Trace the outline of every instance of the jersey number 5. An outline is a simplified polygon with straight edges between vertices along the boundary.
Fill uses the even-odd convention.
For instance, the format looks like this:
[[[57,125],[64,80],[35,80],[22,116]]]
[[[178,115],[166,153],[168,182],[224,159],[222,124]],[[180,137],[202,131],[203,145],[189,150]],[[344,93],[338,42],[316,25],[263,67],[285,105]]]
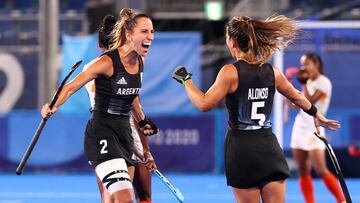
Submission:
[[[265,106],[265,101],[260,101],[258,102],[252,102],[251,119],[254,120],[259,120],[258,122],[260,126],[263,126],[266,118],[264,114],[256,112],[258,111],[258,108],[261,108]]]

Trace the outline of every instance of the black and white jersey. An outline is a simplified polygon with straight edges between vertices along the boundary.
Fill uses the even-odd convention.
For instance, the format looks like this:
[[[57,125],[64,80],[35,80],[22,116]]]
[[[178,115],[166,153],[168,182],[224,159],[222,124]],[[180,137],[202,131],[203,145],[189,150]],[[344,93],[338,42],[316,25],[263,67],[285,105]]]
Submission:
[[[143,69],[143,61],[139,55],[139,71],[135,74],[131,74],[127,72],[125,68],[121,62],[119,54],[117,49],[103,53],[102,55],[107,55],[112,59],[114,71],[113,75],[110,78],[105,76],[100,76],[95,79],[95,98],[94,111],[98,111],[105,112],[112,114],[129,116],[131,107],[134,99],[139,93],[141,86],[142,75]]]
[[[245,130],[250,130],[254,129],[267,128],[271,127],[270,114],[272,110],[273,100],[275,92],[275,77],[273,69],[271,65],[267,63],[260,66],[248,64],[243,61],[238,61],[232,65],[236,67],[238,75],[238,88],[234,93],[226,95],[226,105],[229,115],[229,125],[232,129]]]

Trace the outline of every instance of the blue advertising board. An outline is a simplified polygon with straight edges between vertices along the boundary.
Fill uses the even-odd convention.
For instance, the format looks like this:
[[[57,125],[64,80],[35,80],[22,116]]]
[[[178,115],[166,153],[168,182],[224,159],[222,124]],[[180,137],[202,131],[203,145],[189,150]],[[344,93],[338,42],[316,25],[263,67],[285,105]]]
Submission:
[[[159,134],[149,138],[151,149],[153,155],[159,168],[163,168],[169,171],[200,172],[208,172],[214,170],[214,136],[215,120],[213,115],[205,114],[204,115],[192,116],[175,116],[171,117],[167,116],[159,117],[154,117],[154,121],[159,124],[161,130]]]

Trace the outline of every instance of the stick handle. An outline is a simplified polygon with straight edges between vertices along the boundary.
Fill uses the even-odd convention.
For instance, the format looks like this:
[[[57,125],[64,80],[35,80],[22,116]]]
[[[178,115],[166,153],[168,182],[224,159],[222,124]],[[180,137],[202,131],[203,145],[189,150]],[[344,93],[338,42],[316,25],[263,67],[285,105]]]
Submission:
[[[35,146],[48,119],[47,118],[43,118],[36,131],[28,147],[19,164],[16,170],[16,174],[20,176],[22,172],[28,159],[32,152]],[[77,62],[76,62],[62,81],[56,92],[53,97],[52,100],[49,105],[50,109],[52,109],[58,99],[58,97],[60,93],[66,82],[70,76],[75,70],[82,62],[81,60]]]
[[[47,120],[43,119],[42,120],[37,129],[31,141],[31,142],[28,147],[19,164],[16,170],[16,174],[19,175],[21,175],[22,172],[28,159],[34,148],[37,141],[40,136],[43,129],[45,125]]]

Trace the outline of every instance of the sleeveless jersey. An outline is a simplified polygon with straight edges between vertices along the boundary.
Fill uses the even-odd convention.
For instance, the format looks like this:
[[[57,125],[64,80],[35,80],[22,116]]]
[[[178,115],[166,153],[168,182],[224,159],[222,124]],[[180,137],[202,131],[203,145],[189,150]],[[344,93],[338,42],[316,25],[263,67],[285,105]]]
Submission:
[[[100,76],[95,79],[95,94],[94,111],[99,111],[117,115],[122,115],[129,116],[133,101],[136,96],[138,96],[141,87],[141,83],[143,68],[143,63],[141,58],[139,55],[139,71],[135,74],[131,74],[127,72],[125,68],[121,62],[119,54],[117,50],[111,50],[102,54],[108,56],[112,59],[114,72],[110,78],[105,76]]]
[[[264,128],[268,128],[272,126],[270,119],[270,114],[272,110],[273,100],[275,92],[275,77],[273,69],[271,65],[267,63],[261,66],[248,64],[243,61],[238,61],[232,65],[236,67],[238,75],[238,89],[233,93],[226,95],[226,100],[225,100],[229,115],[229,127],[233,129],[244,130],[250,130]]]

